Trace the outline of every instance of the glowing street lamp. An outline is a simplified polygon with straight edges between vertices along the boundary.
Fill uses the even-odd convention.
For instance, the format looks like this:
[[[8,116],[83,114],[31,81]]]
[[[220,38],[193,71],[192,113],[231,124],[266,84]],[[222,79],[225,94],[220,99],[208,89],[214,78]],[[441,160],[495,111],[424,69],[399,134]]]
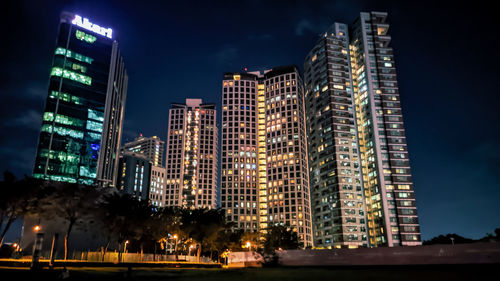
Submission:
[[[178,261],[177,247],[178,235],[176,234],[174,234],[173,237],[175,240],[174,248],[175,256],[176,261]]]
[[[248,241],[246,242],[246,246],[249,250],[250,252],[251,250],[251,243],[252,242]]]
[[[187,255],[191,256],[191,250],[195,248],[195,247],[192,243],[189,247],[189,254]]]
[[[37,225],[33,227],[33,229],[35,232],[39,232],[41,230],[41,226],[39,225]]]
[[[126,240],[125,242],[124,253],[126,253],[127,249],[127,245],[129,244],[129,240]]]

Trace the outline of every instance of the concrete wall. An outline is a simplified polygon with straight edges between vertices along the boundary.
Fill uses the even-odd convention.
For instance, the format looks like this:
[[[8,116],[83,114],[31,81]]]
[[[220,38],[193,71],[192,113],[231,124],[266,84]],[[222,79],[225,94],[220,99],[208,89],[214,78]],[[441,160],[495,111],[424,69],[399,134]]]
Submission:
[[[500,263],[500,243],[475,243],[473,244],[445,245],[416,246],[414,247],[392,247],[345,249],[319,250],[288,250],[278,251],[279,263],[285,266],[340,266],[363,265],[408,265],[431,264],[469,264],[492,263]]]

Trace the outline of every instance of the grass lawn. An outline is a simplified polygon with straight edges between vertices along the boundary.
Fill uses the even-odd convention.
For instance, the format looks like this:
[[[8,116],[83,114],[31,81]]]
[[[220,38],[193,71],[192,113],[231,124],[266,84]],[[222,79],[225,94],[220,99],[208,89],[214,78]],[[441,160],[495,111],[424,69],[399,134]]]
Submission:
[[[126,278],[127,269],[123,268],[69,268],[70,276],[67,280],[185,280],[194,281],[201,280],[205,281],[218,280],[245,281],[268,281],[290,280],[305,281],[328,280],[345,280],[354,281],[358,280],[411,281],[416,280],[421,281],[442,280],[477,280],[484,276],[495,276],[498,265],[462,265],[458,266],[403,267],[363,268],[345,268],[341,269],[329,268],[257,268],[235,269],[178,269],[134,268],[130,277]],[[12,268],[0,267],[0,279],[5,281],[38,280],[57,280],[61,270],[57,269],[52,272],[45,270],[34,274],[26,268]]]

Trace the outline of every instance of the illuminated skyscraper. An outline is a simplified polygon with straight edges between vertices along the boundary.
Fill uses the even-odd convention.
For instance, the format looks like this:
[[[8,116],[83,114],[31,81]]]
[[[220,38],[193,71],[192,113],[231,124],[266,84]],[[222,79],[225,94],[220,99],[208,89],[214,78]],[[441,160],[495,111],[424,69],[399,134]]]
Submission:
[[[130,151],[143,154],[152,162],[154,166],[164,166],[163,160],[164,148],[165,143],[156,136],[150,137],[144,137],[142,134],[133,141],[126,143],[122,146],[122,151]]]
[[[37,178],[92,185],[97,184],[104,186],[116,186],[118,157],[128,78],[123,61],[111,28],[104,28],[92,23],[87,19],[74,14],[63,12],[61,17],[50,75],[48,94],[46,101],[33,175]]]
[[[262,74],[258,72],[240,73],[226,73],[223,79],[222,154],[221,207],[225,209],[228,221],[236,222],[236,228],[246,231],[260,231],[264,233],[267,227],[274,225],[284,225],[296,232],[304,247],[312,246],[312,233],[310,209],[307,151],[305,125],[304,95],[301,78],[296,67],[292,66],[272,68]]]
[[[420,230],[416,207],[408,153],[397,81],[393,51],[389,44],[391,39],[388,33],[389,25],[386,21],[387,13],[375,12],[366,13],[362,12],[352,26],[351,39],[351,59],[354,91],[365,195],[367,204],[367,214],[370,244],[374,246],[421,245]]]
[[[169,118],[166,153],[166,183],[165,206],[179,206],[191,208],[215,208],[217,201],[217,156],[218,134],[216,122],[216,110],[214,104],[204,104],[201,99],[187,99],[185,104],[173,103],[169,113]]]
[[[312,196],[315,245],[319,247],[421,245],[421,239],[412,181],[394,62],[393,51],[390,45],[389,26],[386,22],[387,13],[371,12],[362,14],[350,27],[336,22],[319,40],[305,59],[305,73],[307,104]]]
[[[258,75],[243,73],[225,73],[222,83],[222,128],[221,161],[221,207],[225,209],[228,221],[235,223],[235,228],[250,232],[255,232],[259,230],[259,193],[260,189],[259,182],[259,167],[265,169],[259,165],[259,148],[265,151],[265,147],[259,147],[258,139],[259,135],[258,124],[258,101],[257,96],[259,81]],[[262,192],[266,192],[264,187]]]
[[[368,245],[366,222],[365,204],[363,195],[359,153],[357,137],[355,110],[350,70],[348,26],[344,24],[335,23],[318,41],[306,58],[304,64],[304,79],[306,87],[306,99],[308,134],[310,176],[315,247],[355,247]]]

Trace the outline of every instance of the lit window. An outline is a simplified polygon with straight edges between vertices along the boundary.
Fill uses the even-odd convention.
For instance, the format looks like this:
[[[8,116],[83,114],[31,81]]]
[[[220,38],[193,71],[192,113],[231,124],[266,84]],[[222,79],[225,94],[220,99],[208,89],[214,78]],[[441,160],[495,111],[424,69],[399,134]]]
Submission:
[[[59,47],[55,50],[55,54],[58,55],[65,55],[70,58],[76,59],[76,60],[90,64],[93,62],[93,59],[82,55],[60,47]]]
[[[91,35],[77,29],[75,34],[77,39],[84,41],[88,43],[94,43],[96,41],[96,37],[92,35]]]
[[[61,67],[53,67],[51,72],[51,76],[56,76],[65,78],[82,83],[82,84],[91,85],[92,81],[92,78],[75,72],[60,68]]]

